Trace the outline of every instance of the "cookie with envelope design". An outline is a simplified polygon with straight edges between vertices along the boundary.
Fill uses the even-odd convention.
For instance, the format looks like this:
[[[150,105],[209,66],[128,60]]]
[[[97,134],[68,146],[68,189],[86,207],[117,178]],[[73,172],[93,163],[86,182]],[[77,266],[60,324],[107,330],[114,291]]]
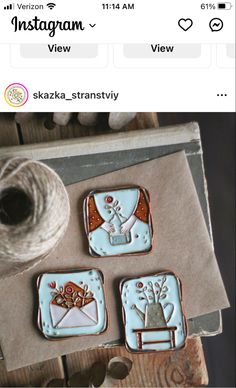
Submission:
[[[91,335],[100,334],[106,330],[107,326],[107,315],[103,285],[103,277],[101,272],[96,269],[87,269],[77,271],[45,273],[40,275],[37,280],[37,285],[39,298],[38,317],[38,327],[47,339],[57,339],[65,337],[84,335]]]
[[[152,242],[153,234],[149,195],[145,188],[137,186],[129,186],[131,187],[120,188],[102,191],[93,191],[85,198],[84,205],[84,219],[86,232],[89,244],[89,251],[91,255],[96,257],[101,256],[117,256],[129,254],[141,254],[148,253],[152,248]]]

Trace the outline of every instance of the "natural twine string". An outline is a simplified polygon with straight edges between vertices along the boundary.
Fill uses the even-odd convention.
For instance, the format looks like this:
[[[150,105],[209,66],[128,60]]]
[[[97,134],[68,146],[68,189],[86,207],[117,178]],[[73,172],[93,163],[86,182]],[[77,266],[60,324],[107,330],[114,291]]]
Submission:
[[[66,230],[69,221],[70,209],[68,196],[64,186],[58,175],[51,169],[41,162],[22,158],[15,157],[10,159],[0,160],[0,195],[7,190],[17,189],[24,193],[32,203],[31,209],[27,218],[15,225],[4,224],[0,219],[0,278],[6,277],[23,271],[31,267],[37,263],[51,251],[63,236]]]

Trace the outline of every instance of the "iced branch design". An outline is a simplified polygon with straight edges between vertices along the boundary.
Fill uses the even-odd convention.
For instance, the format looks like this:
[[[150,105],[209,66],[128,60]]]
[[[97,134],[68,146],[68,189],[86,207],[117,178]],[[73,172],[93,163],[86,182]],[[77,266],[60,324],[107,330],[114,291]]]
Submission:
[[[120,220],[122,222],[127,219],[121,212],[121,208],[120,203],[118,200],[115,200],[115,201],[106,205],[105,204],[105,209],[107,209],[109,213],[114,215],[116,214]]]
[[[142,282],[138,282],[136,285],[137,289],[136,291],[139,295],[140,293],[139,300],[146,300],[148,304],[153,303],[158,303],[162,300],[166,298],[168,290],[168,288],[165,284],[166,280],[168,279],[164,275],[161,279],[157,279],[155,283],[151,281],[148,281],[148,286],[144,286]]]
[[[65,291],[63,287],[57,288],[56,282],[51,282],[48,286],[56,291],[50,292],[53,297],[53,299],[57,298],[57,303],[61,305],[62,304],[64,303],[68,308],[71,308],[77,305],[77,303],[81,301],[81,305],[84,306],[86,300],[91,298],[93,297],[93,293],[89,290],[88,289],[88,285],[86,284],[84,285],[82,290],[80,291],[74,291],[71,286],[65,288]]]

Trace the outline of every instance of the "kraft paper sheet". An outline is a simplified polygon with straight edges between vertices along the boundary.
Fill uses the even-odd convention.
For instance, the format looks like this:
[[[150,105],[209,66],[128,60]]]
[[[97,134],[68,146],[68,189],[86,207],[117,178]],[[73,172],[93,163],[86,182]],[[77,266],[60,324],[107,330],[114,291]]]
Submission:
[[[229,306],[227,297],[199,202],[186,157],[184,152],[179,152],[174,154],[143,163],[72,185],[67,187],[71,205],[71,217],[69,227],[63,240],[49,257],[36,267],[20,275],[0,282],[0,341],[6,363],[7,369],[11,370],[59,356],[84,349],[94,347],[123,337],[120,299],[118,289],[120,279],[127,276],[150,274],[160,270],[167,269],[174,271],[181,279],[183,284],[184,302],[187,319],[225,308]],[[48,341],[41,335],[36,326],[37,296],[35,282],[38,274],[49,271],[65,269],[78,269],[82,267],[100,268],[104,274],[107,306],[109,317],[109,328],[104,334],[97,336],[86,336],[55,341]],[[118,187],[133,184],[144,186],[150,193],[154,232],[154,242],[153,251],[147,255],[106,258],[91,258],[88,253],[88,246],[83,223],[83,199],[88,192],[94,189]]]

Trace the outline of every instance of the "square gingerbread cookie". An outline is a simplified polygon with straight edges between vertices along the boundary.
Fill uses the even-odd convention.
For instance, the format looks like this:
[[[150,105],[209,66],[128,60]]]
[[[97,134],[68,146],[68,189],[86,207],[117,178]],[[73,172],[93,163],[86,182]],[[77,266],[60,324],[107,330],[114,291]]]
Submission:
[[[85,269],[83,270],[64,272],[59,272],[45,273],[40,275],[37,280],[37,285],[39,301],[38,314],[38,327],[45,337],[49,339],[58,339],[66,337],[86,335],[93,335],[100,334],[106,330],[107,326],[107,315],[103,285],[103,275],[98,269]]]
[[[84,217],[85,227],[88,239],[89,247],[89,251],[92,256],[117,256],[129,254],[144,254],[149,252],[152,248],[153,233],[149,194],[145,188],[135,186],[130,187],[119,188],[111,190],[97,191],[93,191],[85,198],[84,205]]]
[[[186,319],[183,312],[182,301],[182,290],[180,281],[176,275],[170,271],[166,271],[152,275],[125,279],[120,283],[120,288],[123,310],[123,321],[125,329],[126,346],[129,351],[134,352],[138,352],[176,350],[182,348],[185,344],[187,333]]]

